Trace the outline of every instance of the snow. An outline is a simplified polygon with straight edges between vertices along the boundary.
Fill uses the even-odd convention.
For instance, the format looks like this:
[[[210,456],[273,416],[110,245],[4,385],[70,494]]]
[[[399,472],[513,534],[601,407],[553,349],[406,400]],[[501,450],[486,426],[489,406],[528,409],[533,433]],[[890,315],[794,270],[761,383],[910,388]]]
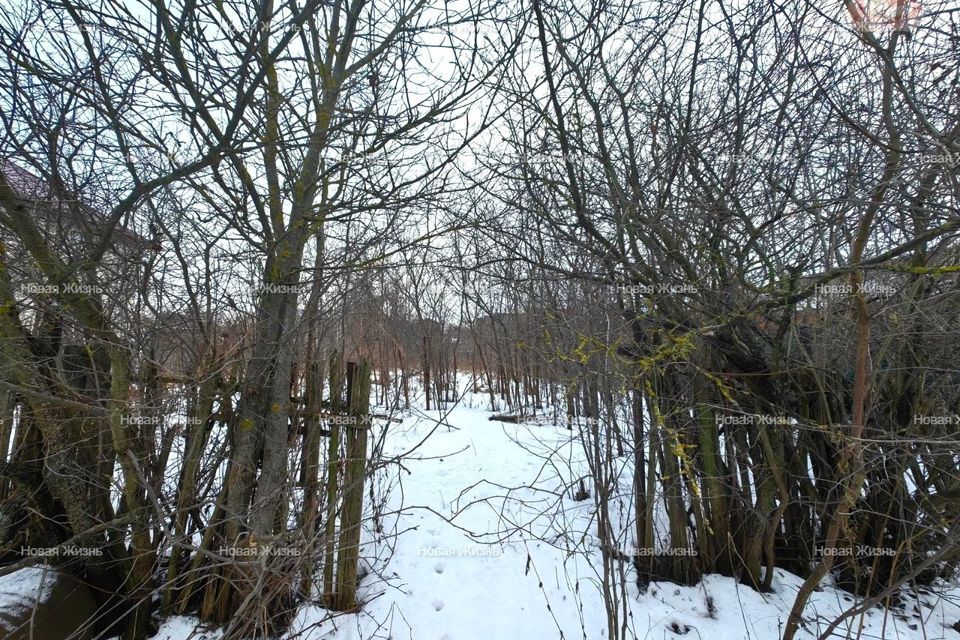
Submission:
[[[37,566],[24,568],[4,576],[0,577],[0,602],[6,603],[3,608],[15,616],[24,610],[33,608],[37,603],[43,603],[51,596],[57,575],[54,570],[47,567]],[[15,628],[12,623],[4,620],[4,616],[0,615],[0,631],[12,632]]]
[[[603,639],[607,636],[592,499],[576,502],[568,488],[586,473],[577,432],[553,425],[518,425],[489,421],[483,396],[467,396],[466,401],[448,411],[419,412],[388,426],[385,455],[404,455],[402,466],[390,465],[375,478],[379,488],[392,486],[382,517],[384,536],[365,531],[364,557],[371,559],[358,596],[366,603],[359,614],[333,614],[314,604],[301,607],[287,638],[305,640],[417,639],[422,640],[533,640],[563,638]],[[778,569],[772,593],[760,594],[728,577],[708,575],[695,587],[653,582],[642,593],[631,578],[627,587],[628,627],[637,639],[686,637],[712,640],[779,639],[801,579]],[[960,634],[950,627],[960,619],[960,589],[944,587],[922,596],[920,608],[912,598],[899,612],[875,608],[842,624],[831,638],[960,640]],[[825,584],[811,599],[805,611],[806,626],[797,638],[817,638],[834,618],[857,602],[851,595]],[[192,618],[178,617],[165,621],[158,636],[161,640],[216,639],[216,632],[198,631]],[[632,517],[626,512],[619,516],[624,523]]]
[[[221,634],[215,632],[205,631],[198,625],[196,618],[187,616],[173,616],[165,620],[157,635],[153,636],[152,640],[213,640]]]

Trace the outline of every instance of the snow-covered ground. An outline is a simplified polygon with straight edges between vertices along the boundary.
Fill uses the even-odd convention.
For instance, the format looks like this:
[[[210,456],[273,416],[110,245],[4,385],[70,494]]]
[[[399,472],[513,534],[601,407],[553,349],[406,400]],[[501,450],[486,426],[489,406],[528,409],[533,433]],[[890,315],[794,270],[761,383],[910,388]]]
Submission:
[[[583,471],[579,446],[566,428],[548,425],[516,425],[490,421],[481,399],[469,397],[449,411],[420,412],[388,427],[385,453],[403,454],[402,467],[393,464],[378,474],[379,482],[393,485],[382,518],[383,536],[368,531],[364,557],[375,558],[361,583],[362,613],[333,616],[319,606],[302,607],[288,636],[302,639],[483,640],[599,639],[607,636],[605,611],[599,587],[600,554],[594,543],[595,525],[591,518],[592,500],[574,501],[567,485]],[[711,640],[778,639],[801,579],[778,570],[773,593],[760,594],[726,577],[711,575],[693,588],[654,582],[642,593],[631,579],[628,588],[628,627],[637,638],[661,639],[681,636]],[[960,633],[951,627],[960,620],[960,589],[942,588],[894,612],[875,608],[842,624],[831,638],[960,640]],[[813,595],[806,611],[807,626],[798,638],[818,638],[830,621],[857,602],[851,595],[828,586]],[[173,618],[162,625],[159,640],[216,639],[217,633],[198,629],[191,618]]]
[[[53,571],[43,567],[28,567],[13,574],[8,574],[0,577],[0,602],[4,602],[4,607],[12,616],[18,616],[25,610],[29,610],[37,603],[46,602],[53,591],[54,575]],[[0,615],[0,639],[6,634],[14,632],[14,626]]]

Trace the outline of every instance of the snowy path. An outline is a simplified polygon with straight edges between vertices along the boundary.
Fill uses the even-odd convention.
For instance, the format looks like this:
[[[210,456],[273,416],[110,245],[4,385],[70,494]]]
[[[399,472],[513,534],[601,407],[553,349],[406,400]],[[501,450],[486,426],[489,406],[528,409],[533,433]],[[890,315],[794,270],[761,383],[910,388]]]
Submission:
[[[395,487],[393,503],[405,505],[398,528],[410,530],[400,536],[387,575],[397,574],[398,581],[370,607],[388,614],[384,637],[441,640],[490,640],[494,638],[553,638],[561,635],[548,607],[548,603],[564,629],[580,629],[579,615],[561,570],[563,554],[538,541],[524,541],[517,534],[501,544],[498,539],[502,530],[501,516],[521,522],[522,511],[512,505],[503,510],[503,500],[495,497],[488,503],[471,501],[506,494],[506,488],[532,482],[540,470],[540,462],[517,446],[511,438],[527,428],[488,421],[484,412],[462,407],[453,409],[446,419],[452,428],[424,422],[400,439],[398,449],[409,450],[431,434],[404,464],[411,472],[401,474],[401,486]],[[369,638],[355,628],[345,629],[339,638]],[[521,491],[517,497],[537,500],[532,491]],[[383,591],[382,585],[373,585],[367,596]],[[545,507],[556,500],[553,496],[541,499]],[[466,487],[474,487],[466,495],[459,495]],[[478,539],[468,534],[491,534]],[[390,600],[390,607],[383,606],[382,599]],[[528,551],[532,560],[527,568]]]

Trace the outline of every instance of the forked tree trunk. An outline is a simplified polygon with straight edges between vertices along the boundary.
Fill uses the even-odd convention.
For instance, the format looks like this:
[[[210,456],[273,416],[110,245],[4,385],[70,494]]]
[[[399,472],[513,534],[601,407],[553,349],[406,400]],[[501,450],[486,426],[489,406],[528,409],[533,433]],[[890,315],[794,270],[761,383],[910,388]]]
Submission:
[[[192,421],[187,427],[185,450],[185,456],[178,486],[177,507],[174,522],[174,540],[179,541],[185,539],[187,519],[196,499],[197,473],[206,443],[217,385],[217,378],[211,373],[212,356],[201,370],[198,397],[188,416]],[[183,550],[179,544],[174,544],[168,563],[167,583],[162,602],[162,610],[170,614],[176,591],[180,560]]]

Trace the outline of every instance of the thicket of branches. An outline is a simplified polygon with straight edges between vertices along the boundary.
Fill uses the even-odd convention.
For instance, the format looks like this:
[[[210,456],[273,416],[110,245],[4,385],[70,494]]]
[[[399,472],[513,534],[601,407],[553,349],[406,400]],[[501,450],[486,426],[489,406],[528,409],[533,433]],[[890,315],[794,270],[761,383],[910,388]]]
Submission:
[[[926,6],[927,20],[867,20],[852,3],[827,7],[752,3],[738,10],[716,4],[660,3],[655,17],[646,6],[532,2],[531,41],[517,56],[538,68],[537,84],[519,72],[504,85],[514,107],[505,116],[509,153],[490,153],[489,174],[477,182],[498,222],[464,241],[467,265],[500,293],[484,304],[499,306],[502,332],[518,346],[485,354],[490,368],[518,381],[532,375],[562,388],[568,414],[591,418],[585,443],[593,477],[611,637],[618,637],[617,591],[626,549],[693,549],[694,554],[633,554],[637,577],[690,582],[707,571],[736,576],[756,589],[770,589],[775,566],[808,578],[796,601],[784,638],[794,636],[806,598],[828,571],[845,587],[881,602],[905,582],[928,583],[956,571],[957,430],[942,417],[956,414],[958,394],[956,367],[958,141],[956,28],[946,7]],[[607,512],[623,488],[615,459],[633,455],[634,532],[623,536]]]

